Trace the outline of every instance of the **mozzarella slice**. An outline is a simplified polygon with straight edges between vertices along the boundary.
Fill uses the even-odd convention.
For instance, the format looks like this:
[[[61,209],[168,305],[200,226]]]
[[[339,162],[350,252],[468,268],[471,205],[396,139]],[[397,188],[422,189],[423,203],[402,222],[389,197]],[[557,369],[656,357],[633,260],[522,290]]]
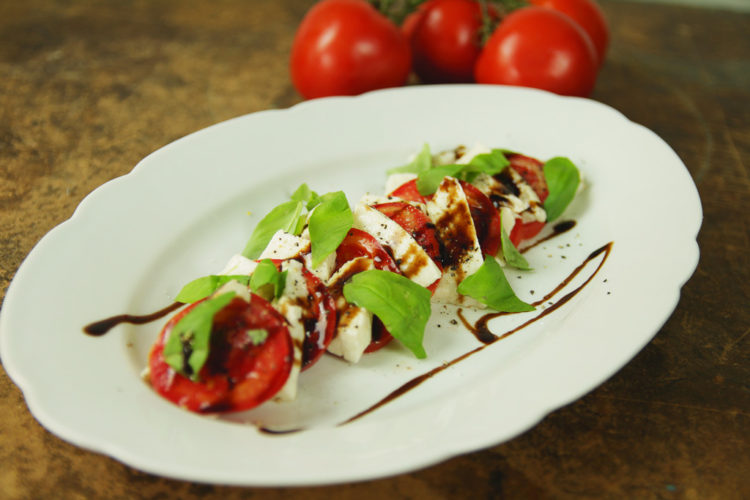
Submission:
[[[382,245],[390,248],[397,265],[405,277],[426,288],[440,278],[441,271],[430,257],[411,235],[397,223],[376,209],[360,202],[353,213],[354,219],[353,227],[363,230],[372,235]]]
[[[338,313],[338,319],[336,335],[328,347],[328,351],[333,354],[342,357],[350,363],[355,363],[360,360],[365,350],[371,341],[373,315],[365,309],[345,301],[342,290],[344,285],[354,274],[375,268],[372,260],[366,257],[358,257],[344,264],[329,280],[328,287],[337,298],[336,305]]]
[[[310,240],[279,230],[274,234],[269,243],[260,255],[259,260],[268,258],[273,259],[292,259],[310,251]]]
[[[464,165],[469,163],[474,157],[480,154],[484,154],[491,153],[491,149],[488,148],[480,143],[476,143],[472,148],[468,149],[465,148],[456,150],[457,161],[456,159],[455,163]]]
[[[373,315],[365,309],[349,304],[344,310],[339,313],[338,320],[338,324],[336,337],[332,340],[328,347],[328,351],[333,354],[342,357],[348,362],[353,363],[357,363],[361,358],[365,350],[371,341],[371,334]]]
[[[303,256],[305,267],[311,271],[315,276],[323,282],[326,282],[330,277],[335,266],[336,256],[335,252],[332,252],[316,268],[312,268],[312,254],[308,253]]]
[[[231,257],[229,261],[224,268],[219,274],[222,275],[251,275],[255,270],[258,264],[256,261],[247,258],[242,255],[238,254]]]
[[[231,292],[235,292],[235,297],[240,298],[246,302],[250,303],[250,289],[246,286],[237,281],[233,280],[226,283],[217,289],[213,294],[213,296],[218,296],[225,293]]]
[[[439,236],[444,245],[444,267],[442,277],[433,295],[432,300],[438,302],[464,305],[472,307],[481,307],[479,303],[470,298],[459,294],[457,288],[461,281],[478,270],[483,262],[483,257],[466,196],[457,179],[450,177],[445,177],[439,186],[433,197],[427,204],[428,213],[435,225]]]
[[[274,303],[274,307],[283,315],[288,324],[288,328],[293,344],[293,357],[292,368],[285,384],[282,388],[273,398],[279,401],[290,401],[296,398],[298,383],[298,379],[302,363],[302,348],[305,338],[305,331],[302,319],[303,313],[302,307],[298,305],[299,301],[307,297],[306,281],[302,271],[302,265],[299,261],[289,260],[282,263],[282,271],[287,271],[286,285],[280,298]]]
[[[481,174],[471,183],[492,200],[495,207],[506,207],[512,210],[514,214],[524,222],[536,221],[541,222],[546,222],[546,213],[537,195],[533,189],[517,171],[507,167],[501,174],[511,186],[508,186],[497,178],[486,174]]]

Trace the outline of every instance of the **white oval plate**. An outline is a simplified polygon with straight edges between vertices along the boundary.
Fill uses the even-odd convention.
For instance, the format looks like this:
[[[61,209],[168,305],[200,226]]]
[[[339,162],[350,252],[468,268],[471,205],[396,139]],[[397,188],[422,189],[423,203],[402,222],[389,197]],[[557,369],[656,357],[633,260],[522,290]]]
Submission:
[[[699,254],[695,239],[703,216],[697,192],[684,165],[670,147],[650,131],[603,104],[526,89],[473,85],[413,87],[376,92],[357,97],[314,100],[283,110],[261,112],[223,122],[179,140],[146,157],[130,174],[107,183],[88,195],[71,218],[47,234],[25,260],[8,289],[0,319],[0,350],[6,371],[21,389],[34,416],[53,433],[79,446],[104,453],[146,472],[194,481],[244,485],[303,485],[362,480],[408,471],[507,440],[534,425],[549,412],[578,398],[611,376],[648,343],[677,305],[680,288],[696,268]],[[564,214],[579,221],[575,229],[525,254],[536,271],[508,275],[519,296],[530,301],[553,288],[592,251],[613,240],[613,251],[599,273],[575,299],[527,328],[442,371],[409,392],[350,424],[336,425],[373,404],[409,380],[480,345],[465,328],[451,324],[452,315],[437,307],[426,333],[427,360],[419,361],[394,343],[354,367],[330,356],[302,375],[298,401],[290,404],[270,403],[233,418],[208,418],[188,413],[159,398],[139,377],[150,347],[164,320],[143,326],[121,325],[100,339],[82,334],[84,324],[119,313],[145,314],[169,304],[182,285],[196,277],[217,272],[231,255],[240,251],[258,219],[303,181],[320,192],[344,189],[352,204],[366,191],[381,193],[386,169],[401,164],[426,141],[435,151],[473,142],[516,150],[544,159],[567,155],[582,169],[588,186]],[[494,320],[492,330],[503,333],[531,316],[514,315]],[[297,433],[269,435],[239,421],[275,428],[305,428]]]

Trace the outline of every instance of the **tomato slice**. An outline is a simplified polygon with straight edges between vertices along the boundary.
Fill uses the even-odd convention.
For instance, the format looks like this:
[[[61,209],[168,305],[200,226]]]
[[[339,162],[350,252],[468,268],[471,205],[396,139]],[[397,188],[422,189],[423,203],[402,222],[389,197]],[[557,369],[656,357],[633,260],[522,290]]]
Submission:
[[[524,223],[519,220],[517,220],[511,231],[509,237],[514,246],[518,247],[521,242],[534,237],[544,228],[545,224],[544,222],[535,221]]]
[[[374,316],[372,326],[372,339],[369,345],[365,349],[364,353],[369,353],[374,352],[382,348],[394,339],[378,317]]]
[[[176,324],[201,301],[192,304],[177,314],[166,324],[151,351],[149,361],[151,383],[157,393],[176,404],[191,411],[205,413],[243,411],[254,407],[269,399],[283,387],[291,371],[293,359],[293,345],[284,317],[273,308],[269,302],[253,293],[249,303],[239,298],[235,298],[214,316],[209,356],[199,374],[200,381],[194,381],[177,372],[166,363],[163,353],[165,343]],[[249,329],[265,329],[269,335],[261,344],[255,345],[247,334]]]
[[[376,268],[400,274],[400,270],[391,256],[385,249],[373,236],[366,232],[352,227],[336,251],[336,258],[335,269],[338,270],[342,265],[351,260],[358,257],[367,257],[372,259]]]
[[[318,361],[325,351],[333,338],[336,328],[336,308],[334,299],[323,282],[307,269],[303,269],[308,293],[308,304],[304,307],[303,322],[305,333],[305,338],[302,348],[302,370],[306,370]]]
[[[415,207],[405,202],[390,202],[376,205],[373,207],[391,219],[408,232],[438,266],[442,271],[441,254],[440,245],[437,236],[436,228],[427,215]]]
[[[390,193],[390,196],[394,196],[404,200],[413,202],[426,203],[427,198],[420,194],[417,188],[417,180],[414,179],[403,184]]]
[[[520,174],[526,182],[530,185],[537,195],[543,204],[549,193],[543,170],[543,163],[537,159],[516,153],[511,153],[506,156],[510,163],[510,167]]]
[[[501,231],[502,225],[500,213],[495,207],[490,199],[477,188],[470,184],[464,181],[460,181],[468,202],[472,218],[480,245],[483,254],[495,256],[499,252],[501,243]]]
[[[537,195],[542,203],[545,201],[549,193],[543,170],[543,163],[535,158],[515,153],[506,155],[511,167],[530,185]],[[523,241],[535,237],[543,228],[546,223],[535,221],[525,223],[517,220],[509,236],[512,243],[517,247]]]
[[[340,268],[345,263],[357,257],[370,257],[373,261],[375,268],[400,274],[400,270],[391,256],[373,236],[366,232],[358,229],[352,228],[336,251],[336,269]],[[372,352],[381,348],[390,342],[393,338],[376,316],[373,320],[372,333],[372,340],[364,352]]]

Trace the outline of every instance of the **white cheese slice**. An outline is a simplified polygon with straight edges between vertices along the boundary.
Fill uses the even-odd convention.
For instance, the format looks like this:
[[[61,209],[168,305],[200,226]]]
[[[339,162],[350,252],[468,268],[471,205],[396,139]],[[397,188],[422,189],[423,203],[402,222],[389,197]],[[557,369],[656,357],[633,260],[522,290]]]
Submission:
[[[255,270],[258,264],[257,262],[242,255],[239,254],[232,256],[224,268],[219,274],[222,275],[251,275]]]
[[[331,252],[316,268],[312,268],[312,253],[308,253],[303,255],[305,266],[308,269],[320,280],[325,283],[330,277],[335,266],[336,256],[335,252]]]
[[[460,155],[454,163],[464,165],[469,163],[474,157],[480,154],[484,154],[491,153],[491,149],[485,146],[480,143],[477,143],[469,149],[463,151],[459,153]]]
[[[471,307],[481,307],[477,302],[470,298],[459,294],[457,288],[460,282],[466,277],[476,272],[481,266],[483,262],[483,256],[471,216],[470,208],[464,192],[458,180],[450,177],[445,177],[439,186],[433,197],[427,204],[428,213],[435,225],[439,236],[444,245],[444,256],[447,260],[444,264],[443,275],[432,297],[434,302],[464,305]]]
[[[335,251],[330,254],[321,262],[317,268],[312,268],[312,255],[310,251],[302,256],[306,267],[309,270],[324,283],[329,279],[335,267],[336,257]],[[311,240],[309,231],[309,227],[306,226],[299,237],[305,240]]]
[[[297,257],[302,254],[310,251],[310,240],[302,237],[298,236],[279,230],[273,236],[266,247],[260,255],[259,260],[268,258],[273,259],[292,259]]]
[[[250,289],[246,286],[237,281],[233,280],[226,283],[217,289],[213,294],[213,296],[218,296],[225,293],[231,292],[235,292],[235,297],[240,298],[246,302],[250,303]]]
[[[360,360],[365,350],[371,341],[373,315],[368,311],[353,304],[347,303],[341,291],[345,283],[353,274],[374,268],[373,260],[365,257],[358,257],[346,263],[332,276],[327,285],[337,298],[336,305],[339,319],[337,324],[336,335],[328,347],[328,351],[335,355],[342,357],[350,363],[355,363]]]
[[[273,398],[280,401],[290,401],[296,398],[298,383],[298,379],[302,363],[302,348],[305,338],[304,325],[302,321],[303,310],[298,301],[307,297],[306,281],[302,271],[302,265],[299,261],[289,260],[282,263],[282,271],[287,271],[286,284],[280,298],[274,302],[274,306],[286,319],[293,346],[293,357],[292,368],[285,384],[279,392]]]
[[[390,248],[397,265],[405,277],[426,288],[440,278],[441,271],[427,253],[404,228],[378,210],[360,202],[354,210],[354,227],[370,234],[381,244]]]
[[[357,363],[361,358],[365,350],[371,341],[371,334],[373,315],[365,309],[350,304],[339,313],[337,331],[336,335],[328,347],[328,351],[333,354],[341,357],[351,363]]]
[[[445,150],[433,155],[432,160],[433,164],[438,166],[443,165],[455,164],[458,156],[459,149],[454,150]],[[462,147],[458,148],[466,149]]]

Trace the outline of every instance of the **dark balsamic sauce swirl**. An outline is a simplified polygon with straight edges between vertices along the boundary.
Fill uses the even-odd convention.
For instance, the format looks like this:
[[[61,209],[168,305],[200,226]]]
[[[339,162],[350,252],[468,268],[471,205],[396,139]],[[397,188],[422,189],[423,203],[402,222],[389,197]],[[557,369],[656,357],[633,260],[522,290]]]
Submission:
[[[93,336],[102,336],[116,326],[123,323],[138,324],[145,324],[163,318],[185,304],[177,302],[153,313],[145,315],[137,315],[123,314],[114,316],[86,325],[82,330],[87,334]]]
[[[566,221],[562,221],[556,224],[552,228],[553,232],[545,237],[540,239],[529,245],[518,250],[523,253],[541,244],[566,232],[572,229],[577,225],[576,221],[572,220],[568,220]]]

